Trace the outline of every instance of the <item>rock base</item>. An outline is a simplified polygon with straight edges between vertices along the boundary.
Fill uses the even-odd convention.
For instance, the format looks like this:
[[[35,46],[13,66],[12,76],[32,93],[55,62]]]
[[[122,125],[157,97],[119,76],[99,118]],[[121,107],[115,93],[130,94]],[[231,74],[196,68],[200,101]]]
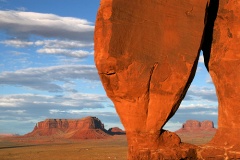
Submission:
[[[198,146],[186,143],[182,143],[179,137],[174,133],[162,130],[157,133],[148,133],[150,132],[143,133],[139,133],[135,132],[131,133],[127,133],[128,143],[129,148],[128,149],[128,160],[214,160],[233,160],[240,159],[240,145],[235,145],[231,146],[227,144],[221,145],[214,144],[214,141],[204,145]]]
[[[189,144],[181,143],[180,146],[171,148],[167,147],[162,147],[161,149],[153,150],[147,149],[143,149],[136,151],[129,151],[128,158],[128,160],[236,160],[240,159],[240,146],[224,147],[226,146],[217,146],[219,147],[207,145],[201,146],[196,146]]]
[[[206,145],[199,147],[197,150],[197,159],[202,160],[235,160],[240,159],[240,146],[217,146]]]

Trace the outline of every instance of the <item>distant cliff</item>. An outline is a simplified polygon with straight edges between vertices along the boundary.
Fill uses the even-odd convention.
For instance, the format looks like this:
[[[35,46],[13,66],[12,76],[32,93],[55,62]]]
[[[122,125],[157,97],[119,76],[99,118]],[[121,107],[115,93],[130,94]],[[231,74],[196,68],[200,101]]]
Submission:
[[[200,122],[201,121],[193,120],[187,120],[180,129],[176,131],[176,133],[185,132],[198,132],[205,131],[212,132],[216,132],[216,128],[214,128],[214,124],[213,122],[208,120]]]
[[[107,137],[116,134],[109,131],[107,131],[104,127],[104,125],[98,118],[94,117],[84,117],[86,118],[78,119],[47,119],[44,121],[38,122],[34,128],[33,131],[25,135],[26,136],[31,136],[29,137],[38,136],[51,136],[67,138],[82,139],[98,139],[105,138]]]

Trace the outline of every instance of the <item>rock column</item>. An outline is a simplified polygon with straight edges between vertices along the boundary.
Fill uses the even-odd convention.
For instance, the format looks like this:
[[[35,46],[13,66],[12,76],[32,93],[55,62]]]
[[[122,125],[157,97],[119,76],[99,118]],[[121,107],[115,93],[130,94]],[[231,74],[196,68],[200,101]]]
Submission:
[[[219,105],[218,110],[218,129],[216,134],[212,141],[208,145],[205,149],[205,153],[206,157],[209,156],[208,153],[219,158],[231,159],[235,159],[240,158],[240,90],[240,1],[236,0],[220,0],[219,3],[217,15],[214,22],[212,38],[212,43],[210,43],[210,46],[204,46],[202,47],[206,49],[204,54],[207,63],[206,64],[211,76],[216,89]],[[210,47],[209,50],[205,48]],[[212,145],[211,149],[208,148]],[[204,33],[207,34],[212,34],[210,33]]]
[[[95,43],[95,63],[103,85],[108,96],[113,102],[126,131],[129,149],[128,159],[130,160],[170,158],[177,159],[194,156],[195,152],[191,149],[180,150],[186,145],[181,143],[179,137],[173,133],[161,129],[170,118],[174,115],[186,93],[195,74],[204,27],[204,20],[208,0],[107,0],[102,0],[97,16],[94,41]]]

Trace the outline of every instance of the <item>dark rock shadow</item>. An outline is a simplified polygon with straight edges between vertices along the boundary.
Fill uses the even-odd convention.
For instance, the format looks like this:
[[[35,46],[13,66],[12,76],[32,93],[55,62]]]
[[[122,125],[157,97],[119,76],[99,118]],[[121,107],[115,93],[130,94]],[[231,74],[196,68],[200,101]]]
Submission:
[[[208,64],[210,59],[211,49],[212,44],[213,40],[214,24],[217,16],[219,5],[219,0],[210,0],[209,5],[208,3],[206,7],[205,22],[205,26],[202,40],[201,49],[203,51],[204,61],[206,67],[209,72],[209,68]]]

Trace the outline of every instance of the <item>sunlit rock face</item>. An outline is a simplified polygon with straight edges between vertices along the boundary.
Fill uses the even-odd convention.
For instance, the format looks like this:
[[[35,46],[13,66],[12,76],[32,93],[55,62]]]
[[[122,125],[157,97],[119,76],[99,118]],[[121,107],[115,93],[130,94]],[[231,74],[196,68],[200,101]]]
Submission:
[[[239,119],[240,111],[240,93],[240,51],[240,17],[239,19],[240,11],[240,1],[232,0],[234,1],[224,0],[220,0],[219,3],[218,10],[216,15],[212,32],[212,43],[209,44],[205,43],[205,50],[204,54],[206,58],[206,64],[215,85],[218,98],[219,105],[218,112],[218,129],[216,134],[212,141],[207,145],[212,146],[212,149],[205,149],[203,153],[206,155],[211,153],[213,157],[214,156],[224,159],[236,159],[240,158],[240,117]]]
[[[64,138],[85,139],[96,139],[105,138],[109,136],[110,136],[107,131],[104,127],[104,125],[98,118],[94,117],[84,117],[86,118],[78,119],[47,119],[43,121],[37,123],[33,131],[25,135],[25,136],[29,137],[44,136],[53,136],[59,138]]]
[[[182,1],[171,0],[102,0],[97,16],[94,41],[95,43],[95,62],[100,78],[108,96],[113,102],[123,124],[126,130],[129,148],[128,157],[129,160],[146,159],[194,159],[219,158],[228,159],[234,156],[240,159],[239,126],[239,103],[240,77],[238,73],[240,61],[239,50],[240,37],[239,28],[240,1],[234,0],[230,1],[206,0],[180,0]],[[180,138],[174,133],[162,130],[163,126],[174,114],[178,108],[195,74],[200,48],[204,53],[205,64],[211,75],[216,88],[219,101],[219,120],[218,124],[219,128],[215,137],[208,145],[199,147],[181,143]]]
[[[220,1],[218,13],[215,23],[214,27],[212,48],[210,55],[209,68],[214,84],[215,84],[219,102],[219,109],[218,134],[225,138],[222,142],[231,144],[234,143],[240,145],[240,117],[240,93],[240,53],[240,17],[239,19],[240,11],[240,1]]]
[[[135,0],[131,1],[127,0],[102,0],[97,16],[95,32],[95,62],[102,82],[107,94],[114,104],[127,133],[129,148],[129,159],[135,159],[139,156],[146,157],[156,156],[156,149],[176,146],[180,148],[182,145],[178,136],[162,129],[164,125],[174,114],[178,108],[195,74],[204,26],[205,11],[208,0],[183,0],[179,1],[173,0]],[[175,155],[176,159],[182,156]]]

